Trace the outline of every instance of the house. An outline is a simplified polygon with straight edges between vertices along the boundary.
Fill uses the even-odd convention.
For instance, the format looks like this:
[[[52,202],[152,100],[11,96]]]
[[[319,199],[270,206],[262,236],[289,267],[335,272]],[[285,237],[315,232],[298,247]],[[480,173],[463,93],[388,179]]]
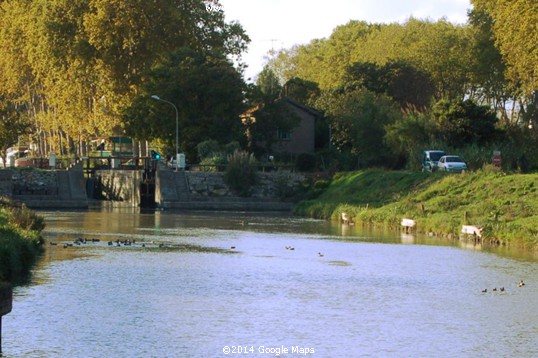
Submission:
[[[271,145],[271,151],[275,153],[288,153],[292,154],[311,153],[315,153],[315,138],[316,122],[322,115],[312,108],[302,104],[288,97],[282,97],[276,101],[282,101],[285,105],[298,119],[298,123],[296,127],[290,130],[276,129]],[[251,145],[253,140],[250,130],[251,126],[256,123],[256,116],[263,107],[258,106],[251,109],[243,114],[243,124],[248,125],[247,136]],[[254,143],[260,146],[261,143]]]

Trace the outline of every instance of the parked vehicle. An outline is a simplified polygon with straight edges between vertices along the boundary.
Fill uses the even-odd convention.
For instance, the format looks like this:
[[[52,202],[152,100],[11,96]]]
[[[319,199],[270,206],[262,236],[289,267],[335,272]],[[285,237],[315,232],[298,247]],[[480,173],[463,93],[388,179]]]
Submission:
[[[432,172],[437,170],[438,163],[440,158],[445,155],[445,152],[440,150],[427,150],[423,152],[422,159],[422,171],[427,171]]]
[[[456,155],[445,155],[439,159],[438,166],[438,171],[453,172],[461,172],[467,169],[467,165],[464,160],[460,157]]]

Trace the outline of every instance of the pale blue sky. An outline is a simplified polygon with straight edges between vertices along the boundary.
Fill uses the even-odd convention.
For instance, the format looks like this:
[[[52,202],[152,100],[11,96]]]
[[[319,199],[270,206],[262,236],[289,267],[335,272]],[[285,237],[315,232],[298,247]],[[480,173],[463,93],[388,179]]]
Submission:
[[[381,23],[404,22],[411,17],[436,20],[444,17],[453,23],[465,23],[467,19],[467,11],[472,7],[469,0],[220,0],[228,22],[234,20],[241,23],[252,40],[248,53],[244,55],[244,60],[249,66],[246,72],[246,77],[254,77],[260,72],[266,62],[269,51],[273,48],[277,50],[284,48],[290,48],[296,44],[306,44],[314,39],[325,38],[329,37],[335,27],[346,24],[351,20],[366,21],[370,23]]]

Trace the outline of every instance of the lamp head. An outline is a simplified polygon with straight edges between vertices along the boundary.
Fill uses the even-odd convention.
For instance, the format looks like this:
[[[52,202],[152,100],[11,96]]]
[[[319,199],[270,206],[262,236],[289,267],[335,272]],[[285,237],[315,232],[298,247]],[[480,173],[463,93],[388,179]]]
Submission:
[[[150,97],[156,100],[160,100],[160,97],[156,95],[153,95]]]

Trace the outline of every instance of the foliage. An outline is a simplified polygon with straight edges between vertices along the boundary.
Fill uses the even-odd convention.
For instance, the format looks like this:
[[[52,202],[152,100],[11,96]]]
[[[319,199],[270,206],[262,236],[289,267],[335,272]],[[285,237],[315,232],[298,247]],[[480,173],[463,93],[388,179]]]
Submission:
[[[492,30],[495,40],[495,42],[501,53],[505,62],[508,66],[508,76],[513,83],[521,86],[522,91],[528,95],[535,91],[538,87],[538,79],[536,75],[536,70],[538,67],[538,54],[535,48],[538,38],[538,31],[536,31],[536,23],[538,23],[538,13],[536,10],[536,2],[533,0],[471,0],[478,11],[485,11],[492,19]]]
[[[260,106],[257,110],[252,113],[251,120],[247,125],[251,150],[259,155],[267,153],[272,153],[272,147],[278,140],[277,134],[279,130],[284,132],[293,130],[299,123],[299,118],[295,112],[291,109],[287,99],[281,98],[271,102],[267,102]]]
[[[347,91],[345,90],[324,91],[316,103],[318,108],[322,109],[329,119],[332,130],[332,143],[340,152],[348,152],[357,157],[360,164],[369,166],[382,165],[393,162],[393,154],[383,141],[385,134],[385,126],[393,123],[401,117],[401,113],[395,104],[390,99],[360,88]]]
[[[220,82],[227,86],[231,83],[222,79],[235,74],[220,65],[224,59],[239,59],[250,39],[238,23],[226,23],[224,14],[218,0],[205,0],[137,1],[136,5],[120,0],[53,0],[44,2],[5,0],[0,10],[0,91],[24,104],[42,155],[60,145],[59,140],[83,144],[95,136],[123,132],[122,110],[133,107],[141,112],[142,102],[133,102],[147,81],[150,70],[181,48],[188,48],[197,53],[211,53],[216,66],[204,66],[208,77],[219,75],[210,85],[214,86]],[[129,128],[134,134],[151,136],[143,140],[161,137],[168,139],[173,132],[169,122],[156,128],[145,128],[146,123],[138,122],[138,129]],[[205,101],[205,105],[228,105],[227,97],[222,98],[208,93],[205,98],[214,98],[213,104]],[[180,93],[195,96],[209,88],[179,88]],[[200,122],[200,133],[206,132],[207,119]],[[169,93],[169,99],[176,101],[181,95]],[[85,148],[74,146],[79,153]],[[189,98],[186,103],[196,103]],[[219,113],[226,112],[221,108]]]
[[[310,104],[320,93],[319,87],[317,83],[311,81],[307,81],[299,78],[292,78],[285,83],[282,89],[282,94],[283,96],[291,98],[300,103],[306,104]]]
[[[432,115],[434,116],[436,122],[438,135],[441,140],[456,148],[475,143],[481,145],[487,144],[494,141],[497,133],[495,126],[497,119],[496,115],[488,106],[479,106],[470,100],[460,102],[456,102],[443,100],[435,104]]]
[[[381,67],[390,62],[401,63],[411,66],[416,74],[424,74],[432,80],[435,90],[435,98],[457,98],[462,99],[469,81],[469,70],[472,59],[470,55],[470,30],[463,26],[454,25],[442,20],[435,22],[410,18],[405,24],[369,24],[364,22],[352,21],[345,25],[337,27],[328,39],[312,41],[309,45],[300,46],[282,54],[276,59],[288,65],[282,70],[287,80],[296,77],[317,83],[324,90],[343,86],[347,80],[346,71],[355,63],[371,63]]]
[[[432,143],[432,135],[434,127],[429,114],[412,111],[408,111],[402,118],[389,125],[385,126],[386,133],[384,138],[385,142],[391,149],[394,153],[406,159],[408,169],[417,169],[421,167],[420,159],[422,151],[433,146],[429,145]]]
[[[265,66],[258,76],[256,81],[256,85],[258,86],[261,93],[263,97],[265,102],[271,101],[277,98],[282,90],[282,86],[280,85],[279,80],[275,73],[268,67],[270,66]]]
[[[16,106],[13,102],[5,99],[0,96],[0,156],[5,167],[7,163],[7,149],[17,143],[20,136],[28,132],[29,124],[22,110]]]
[[[364,62],[358,62],[351,65],[348,69],[346,82],[350,84],[355,84],[364,87],[370,91],[380,94],[385,94],[400,104],[401,108],[427,108],[431,101],[435,93],[435,86],[430,76],[423,71],[419,70],[409,63],[401,61],[392,61],[380,66],[374,63]]]
[[[220,151],[220,147],[218,142],[214,139],[210,139],[199,143],[196,147],[197,149],[198,155],[200,159],[204,159],[212,156],[216,154]]]
[[[469,21],[472,26],[471,28],[473,40],[472,55],[474,59],[471,69],[471,76],[470,93],[471,97],[479,103],[487,103],[498,112],[501,114],[501,118],[505,123],[509,123],[508,102],[512,100],[514,96],[514,87],[511,87],[506,77],[506,65],[503,60],[501,54],[495,45],[493,32],[492,28],[493,24],[493,20],[486,11],[480,11],[475,8],[469,14]]]
[[[241,196],[249,196],[252,188],[258,181],[257,170],[257,162],[253,154],[243,151],[237,151],[233,154],[228,156],[228,165],[224,177],[225,183],[233,190]]]
[[[244,111],[243,95],[244,83],[240,75],[229,60],[220,55],[182,48],[152,69],[145,84],[131,107],[125,109],[124,118],[127,133],[141,140],[160,138],[171,145],[175,142],[175,109],[171,105],[150,99],[155,93],[161,98],[173,103],[178,110],[179,134],[180,146],[189,158],[197,157],[196,144],[206,140],[214,140],[220,143],[238,140],[243,136],[243,129],[239,116]]]
[[[203,165],[205,171],[214,172],[220,171],[227,166],[227,157],[220,154],[205,157],[200,161],[200,165]]]
[[[20,279],[29,272],[32,265],[40,252],[42,241],[40,233],[44,228],[44,223],[42,218],[26,208],[25,206],[19,206],[7,198],[0,198],[0,281],[6,281],[13,282]]]
[[[227,165],[228,161],[228,156],[241,149],[238,142],[234,141],[222,146],[218,142],[214,140],[208,140],[198,144],[197,147],[199,158],[201,158],[200,164],[209,167],[205,167],[205,170],[215,171],[219,171]]]

